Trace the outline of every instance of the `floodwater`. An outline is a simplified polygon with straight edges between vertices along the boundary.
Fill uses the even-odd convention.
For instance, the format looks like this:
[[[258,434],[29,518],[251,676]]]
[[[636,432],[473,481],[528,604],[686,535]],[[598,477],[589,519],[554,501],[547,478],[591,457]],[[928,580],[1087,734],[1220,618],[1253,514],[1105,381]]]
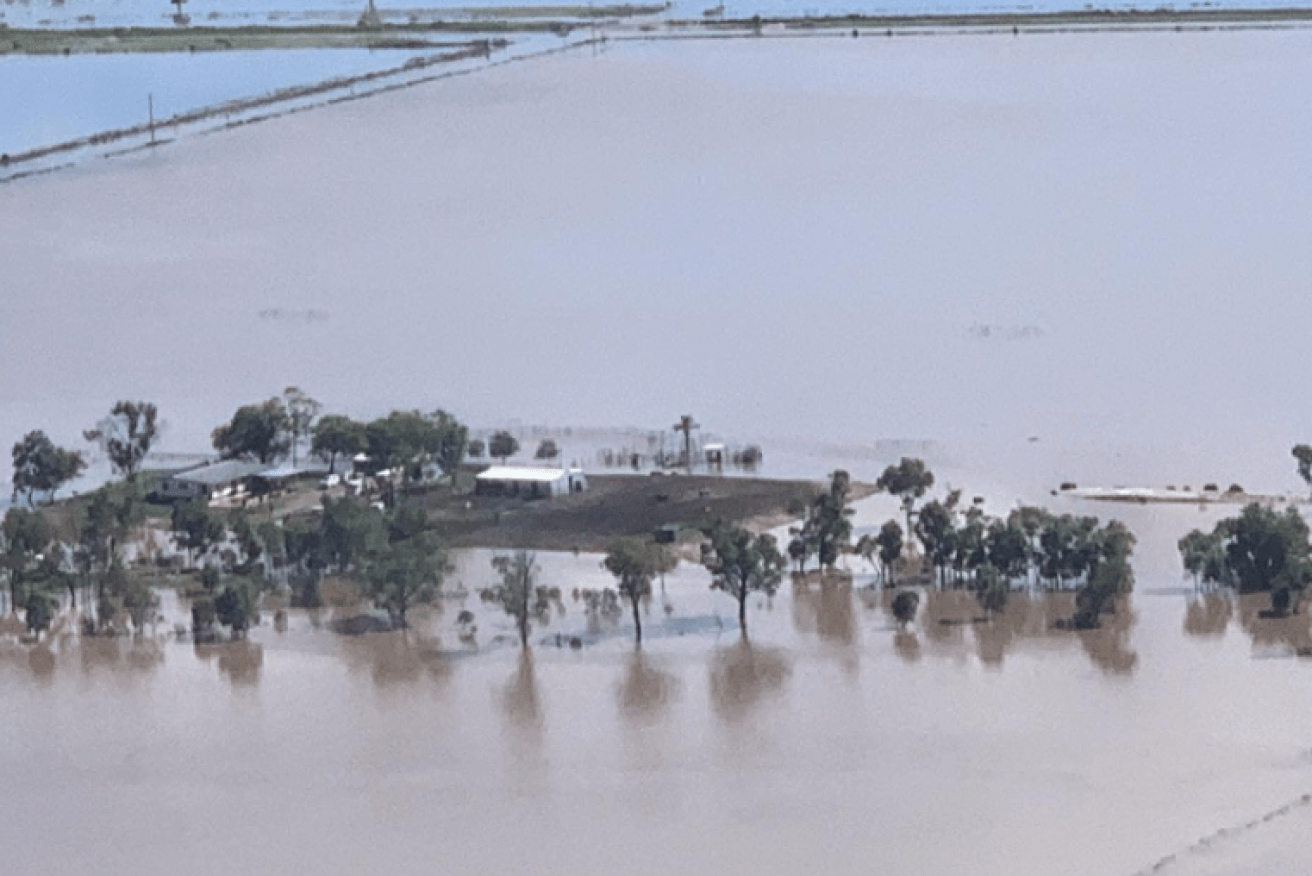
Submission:
[[[1174,854],[1173,873],[1226,873],[1299,823],[1312,776],[1306,731],[1312,706],[1300,693],[1309,667],[1291,653],[1309,641],[1306,616],[1293,634],[1260,625],[1253,604],[1190,594],[1173,567],[1173,538],[1201,515],[1190,509],[1132,509],[1126,516],[1142,537],[1135,604],[1098,632],[1077,635],[1052,628],[1072,608],[1068,597],[1020,596],[991,624],[963,593],[929,593],[915,625],[897,631],[887,602],[857,565],[855,587],[789,584],[773,600],[752,600],[749,645],[738,638],[733,601],[709,591],[704,571],[684,564],[644,610],[645,646],[635,651],[628,622],[589,618],[571,591],[608,585],[597,555],[539,554],[543,583],[563,589],[563,608],[534,628],[532,652],[520,654],[509,620],[484,607],[474,591],[492,582],[488,551],[462,553],[448,583],[470,595],[415,614],[412,632],[351,637],[329,632],[335,610],[291,611],[285,632],[266,620],[247,643],[202,646],[176,641],[81,641],[56,635],[52,647],[0,651],[0,770],[7,780],[0,834],[13,872],[55,873],[88,866],[105,873],[354,873],[382,868],[394,873],[684,873],[919,872],[1130,874]],[[1201,840],[1291,804],[1289,813],[1191,849]],[[54,847],[20,841],[52,823],[68,828]],[[862,503],[861,524],[896,511],[885,498]],[[473,639],[460,639],[460,610],[477,614]]]
[[[543,556],[544,578],[566,591],[566,607],[521,659],[503,621],[480,612],[477,655],[457,654],[456,605],[418,618],[411,637],[342,638],[295,611],[284,634],[265,624],[246,645],[7,648],[0,663],[1,845],[14,872],[259,873],[714,872],[1135,873],[1172,854],[1175,873],[1307,872],[1287,839],[1307,824],[1311,773],[1305,615],[1276,629],[1242,606],[1189,596],[1173,547],[1184,530],[1213,522],[1216,509],[1074,506],[1046,495],[1059,482],[1295,487],[1288,447],[1312,433],[1302,398],[1312,187],[1302,165],[1312,125],[1292,85],[1312,75],[1312,33],[1291,31],[632,44],[508,67],[254,126],[0,188],[0,446],[36,426],[69,443],[119,396],[156,399],[169,423],[166,450],[197,450],[231,408],[299,383],[334,408],[366,416],[392,406],[447,407],[480,426],[510,421],[663,425],[687,410],[720,432],[763,443],[769,470],[821,477],[839,463],[868,480],[888,461],[869,452],[889,437],[938,441],[940,475],[1003,510],[1019,499],[1123,517],[1140,538],[1133,605],[1104,632],[1082,637],[1051,630],[1059,600],[1021,600],[990,626],[955,595],[929,595],[912,630],[896,632],[878,596],[813,588],[751,607],[751,647],[737,643],[732,604],[686,566],[652,604],[644,650],[589,626],[569,592],[605,582],[596,557]],[[451,577],[471,590],[488,583],[486,555],[471,554]],[[857,523],[874,526],[894,510],[872,499]],[[588,636],[583,650],[556,647],[554,633]]]

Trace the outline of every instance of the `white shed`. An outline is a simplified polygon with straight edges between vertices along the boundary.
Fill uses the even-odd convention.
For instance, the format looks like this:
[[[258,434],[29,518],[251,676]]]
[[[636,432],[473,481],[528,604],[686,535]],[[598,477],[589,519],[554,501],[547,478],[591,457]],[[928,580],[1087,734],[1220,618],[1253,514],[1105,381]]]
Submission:
[[[493,466],[476,476],[475,492],[480,495],[520,496],[526,498],[544,498],[582,491],[587,488],[587,478],[580,469],[543,468],[508,466]]]

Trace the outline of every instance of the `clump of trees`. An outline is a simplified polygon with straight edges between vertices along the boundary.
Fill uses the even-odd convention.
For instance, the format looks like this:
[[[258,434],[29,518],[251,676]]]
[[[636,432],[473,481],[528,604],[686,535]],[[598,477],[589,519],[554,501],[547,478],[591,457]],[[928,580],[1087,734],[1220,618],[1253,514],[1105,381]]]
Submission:
[[[1270,593],[1272,611],[1278,614],[1296,613],[1312,582],[1312,547],[1309,543],[1309,529],[1299,512],[1292,507],[1280,512],[1257,503],[1250,503],[1235,517],[1219,521],[1210,533],[1195,529],[1179,540],[1178,546],[1186,573],[1193,576],[1198,586],[1220,586],[1232,588],[1241,593]]]
[[[798,572],[804,574],[808,560],[815,556],[821,566],[832,571],[840,555],[849,548],[852,530],[850,519],[853,512],[848,506],[851,484],[849,473],[840,469],[832,474],[829,490],[818,495],[803,511],[805,518],[802,526],[794,531],[787,547],[788,558],[796,563]]]
[[[43,494],[46,502],[52,501],[55,493],[76,478],[86,469],[87,461],[81,452],[59,447],[41,430],[35,430],[25,435],[13,445],[12,452],[13,475],[12,482],[14,500],[23,495],[29,507],[34,505],[37,494]]]

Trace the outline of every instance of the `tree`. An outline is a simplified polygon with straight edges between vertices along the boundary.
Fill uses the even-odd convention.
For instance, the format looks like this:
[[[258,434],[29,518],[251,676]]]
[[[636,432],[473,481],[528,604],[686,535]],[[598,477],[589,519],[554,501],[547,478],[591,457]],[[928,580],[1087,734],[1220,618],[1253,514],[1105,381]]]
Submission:
[[[791,560],[797,564],[797,570],[798,574],[804,574],[807,561],[815,552],[814,546],[807,536],[805,530],[795,531],[787,547],[788,555]]]
[[[258,596],[253,587],[247,581],[235,581],[225,585],[213,604],[215,616],[220,623],[231,628],[234,637],[243,637],[249,628],[259,623]]]
[[[555,441],[551,439],[545,439],[539,443],[535,455],[535,459],[542,460],[554,460],[560,455],[560,451]]]
[[[292,386],[285,389],[282,400],[287,419],[287,431],[289,435],[293,466],[297,465],[297,451],[301,440],[310,438],[316,421],[322,411],[322,405],[297,387]]]
[[[158,597],[147,583],[136,576],[130,576],[123,597],[123,607],[127,612],[135,630],[139,635],[144,631],[145,625],[154,621],[160,602]]]
[[[130,532],[144,517],[144,500],[140,485],[133,480],[116,484],[107,484],[94,492],[87,503],[79,510],[75,556],[84,575],[96,581],[97,596],[103,596],[106,588],[106,577],[118,558],[118,549]]]
[[[530,620],[533,615],[535,597],[541,599],[545,594],[546,588],[536,586],[536,578],[540,571],[533,553],[519,549],[512,554],[494,556],[491,561],[494,570],[500,575],[502,580],[499,586],[482,590],[481,595],[484,600],[499,605],[505,613],[515,620],[520,636],[522,649],[527,649],[530,629]]]
[[[695,429],[701,428],[699,424],[695,422],[692,416],[685,414],[680,417],[679,422],[672,427],[676,433],[682,433],[684,440],[684,462],[689,473],[692,473],[693,462],[691,444],[691,432]]]
[[[369,555],[381,550],[387,542],[387,535],[383,517],[374,509],[355,499],[346,496],[336,499],[325,496],[322,502],[319,535],[319,548],[326,563],[344,573],[357,563],[362,563]]]
[[[833,491],[819,495],[813,502],[809,515],[803,526],[801,536],[806,543],[812,546],[820,564],[832,570],[842,550],[850,544],[851,528],[850,516],[852,512],[845,505],[841,494]]]
[[[175,505],[172,514],[170,528],[176,544],[187,552],[190,565],[194,552],[205,553],[222,540],[226,532],[223,522],[211,512],[205,500],[198,499],[190,502]]]
[[[454,488],[458,470],[463,461],[468,448],[468,429],[453,416],[440,409],[429,415],[435,430],[435,445],[432,451],[433,460]]]
[[[635,643],[640,647],[642,638],[641,620],[639,607],[642,600],[650,596],[652,579],[659,573],[661,565],[656,546],[630,538],[618,540],[611,545],[602,564],[616,579],[620,596],[629,600],[635,626]]]
[[[0,527],[0,532],[3,536],[3,562],[9,581],[11,613],[16,613],[19,605],[25,603],[27,596],[27,583],[35,578],[40,558],[49,547],[53,539],[53,531],[43,516],[34,511],[13,506],[6,514]]]
[[[83,433],[85,440],[98,444],[109,459],[113,470],[131,481],[135,479],[158,436],[157,407],[151,402],[121,400],[115,404],[108,417],[101,421],[93,428]]]
[[[894,564],[901,556],[903,545],[903,532],[900,525],[894,520],[888,520],[881,528],[875,539],[875,544],[878,549],[878,555],[885,579],[891,582]]]
[[[54,600],[48,595],[39,591],[33,591],[28,595],[24,605],[26,626],[31,634],[38,636],[49,628],[53,620],[56,608]]]
[[[1223,534],[1218,531],[1208,533],[1195,529],[1181,538],[1177,544],[1185,570],[1194,578],[1196,588],[1204,584],[1228,584],[1228,572],[1226,564],[1226,554]]]
[[[282,399],[272,398],[260,404],[244,406],[237,410],[228,424],[217,427],[212,434],[213,447],[226,459],[252,459],[267,464],[287,454],[292,442],[291,437],[292,420]]]
[[[447,567],[446,554],[437,544],[430,533],[421,533],[390,543],[370,559],[367,576],[367,592],[376,606],[387,611],[395,626],[404,629],[407,624],[407,612],[414,605],[431,601],[439,590]]]
[[[1297,470],[1300,477],[1312,488],[1312,447],[1307,444],[1298,444],[1292,448],[1292,454],[1295,458],[1297,462]]]
[[[43,431],[37,430],[28,433],[12,447],[13,472],[13,495],[15,499],[24,493],[28,506],[32,505],[36,492],[45,493],[48,502],[59,489],[79,476],[86,466],[86,460],[80,452],[57,447]]]
[[[934,476],[920,459],[903,457],[897,465],[889,465],[876,481],[876,488],[899,497],[906,516],[906,531],[913,531],[912,520],[915,502],[919,500],[934,483]]]
[[[482,458],[486,451],[486,445],[484,441],[480,439],[473,439],[468,442],[467,451],[468,456],[475,459]]]
[[[894,617],[899,627],[904,627],[914,621],[920,600],[919,593],[913,590],[900,590],[892,601],[892,609]]]
[[[755,535],[740,527],[718,524],[711,530],[709,550],[704,551],[702,563],[712,575],[711,588],[728,594],[738,602],[738,612],[741,635],[747,638],[746,607],[748,597],[756,591],[771,596],[778,590],[786,564],[773,536],[767,534]]]
[[[364,452],[368,446],[364,424],[342,415],[329,415],[321,418],[313,425],[311,449],[312,453],[328,459],[331,473],[335,472],[335,466],[339,456],[348,459],[359,453]]]
[[[488,452],[490,456],[501,459],[503,463],[511,456],[516,454],[520,447],[518,440],[508,432],[503,430],[495,432],[488,443]]]
[[[986,564],[977,571],[978,586],[975,594],[978,602],[991,619],[994,614],[1004,611],[1010,597],[1011,589],[1009,581],[997,568],[990,564]]]
[[[934,500],[925,504],[916,517],[914,533],[923,546],[924,555],[939,574],[940,583],[943,579],[943,574],[955,550],[955,539],[956,517],[954,505]]]

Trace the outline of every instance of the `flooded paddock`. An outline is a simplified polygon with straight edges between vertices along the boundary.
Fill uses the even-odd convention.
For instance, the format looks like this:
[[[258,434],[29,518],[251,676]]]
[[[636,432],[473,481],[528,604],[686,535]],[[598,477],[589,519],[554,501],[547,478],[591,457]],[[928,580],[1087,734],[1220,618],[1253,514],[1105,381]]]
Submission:
[[[14,872],[273,873],[296,871],[476,874],[494,871],[576,874],[752,871],[783,874],[817,866],[828,872],[1134,873],[1171,854],[1175,873],[1239,873],[1256,851],[1290,853],[1280,839],[1308,817],[1300,800],[1309,787],[1307,671],[1308,618],[1264,622],[1256,602],[1194,592],[1167,568],[1175,534],[1198,523],[1196,510],[1132,509],[1142,531],[1139,591],[1101,630],[1081,634],[1054,628],[1072,610],[1070,595],[1020,594],[992,621],[962,591],[926,592],[916,621],[903,630],[857,561],[851,583],[795,582],[749,605],[749,641],[739,639],[733,601],[710,591],[702,569],[684,563],[644,607],[644,647],[635,651],[627,619],[590,618],[571,591],[609,585],[598,555],[538,554],[543,583],[562,588],[562,607],[534,627],[531,652],[520,653],[510,620],[481,604],[476,590],[493,582],[488,551],[459,553],[447,590],[468,592],[414,613],[410,632],[342,635],[331,630],[348,609],[289,610],[286,627],[274,626],[270,610],[247,642],[203,645],[172,639],[81,639],[59,632],[37,649],[10,643],[0,651],[0,767],[8,792],[0,832]],[[53,824],[71,828],[51,846],[21,842]],[[475,635],[461,639],[460,610],[474,612]],[[890,511],[877,499],[863,503],[864,516]],[[185,612],[185,601],[168,600],[167,614]]]
[[[951,450],[941,476],[1005,510],[1019,498],[1071,510],[1046,492],[1058,482],[1294,485],[1288,446],[1312,432],[1302,398],[1312,187],[1303,164],[1310,122],[1273,83],[1312,74],[1312,33],[1250,32],[635,45],[511,67],[236,131],[1,189],[0,446],[36,426],[69,443],[120,396],[154,399],[169,422],[167,450],[196,450],[233,407],[296,383],[353,414],[441,404],[473,422],[659,422],[686,409],[720,429],[856,443],[890,436],[935,439]],[[592,631],[571,590],[606,583],[596,555],[542,555],[544,575],[566,602],[524,656],[472,592],[490,581],[486,554],[468,554],[454,574],[477,618],[477,654],[457,635],[458,602],[417,614],[410,634],[337,635],[331,613],[290,612],[284,633],[269,621],[238,645],[76,641],[0,650],[0,845],[13,872],[197,873],[828,873],[1135,874],[1174,854],[1162,873],[1306,872],[1296,843],[1312,782],[1307,615],[1267,624],[1253,604],[1194,594],[1180,574],[1175,539],[1215,520],[1216,509],[1080,506],[1123,518],[1138,537],[1135,596],[1099,633],[1056,631],[1063,596],[1018,598],[990,623],[960,593],[925,594],[916,623],[898,631],[879,592],[813,586],[750,604],[750,645],[738,640],[732,604],[685,564],[652,601],[641,653],[623,629]],[[819,478],[840,463],[867,481],[888,461],[796,454],[792,473]],[[857,520],[873,526],[895,511],[871,502]]]

